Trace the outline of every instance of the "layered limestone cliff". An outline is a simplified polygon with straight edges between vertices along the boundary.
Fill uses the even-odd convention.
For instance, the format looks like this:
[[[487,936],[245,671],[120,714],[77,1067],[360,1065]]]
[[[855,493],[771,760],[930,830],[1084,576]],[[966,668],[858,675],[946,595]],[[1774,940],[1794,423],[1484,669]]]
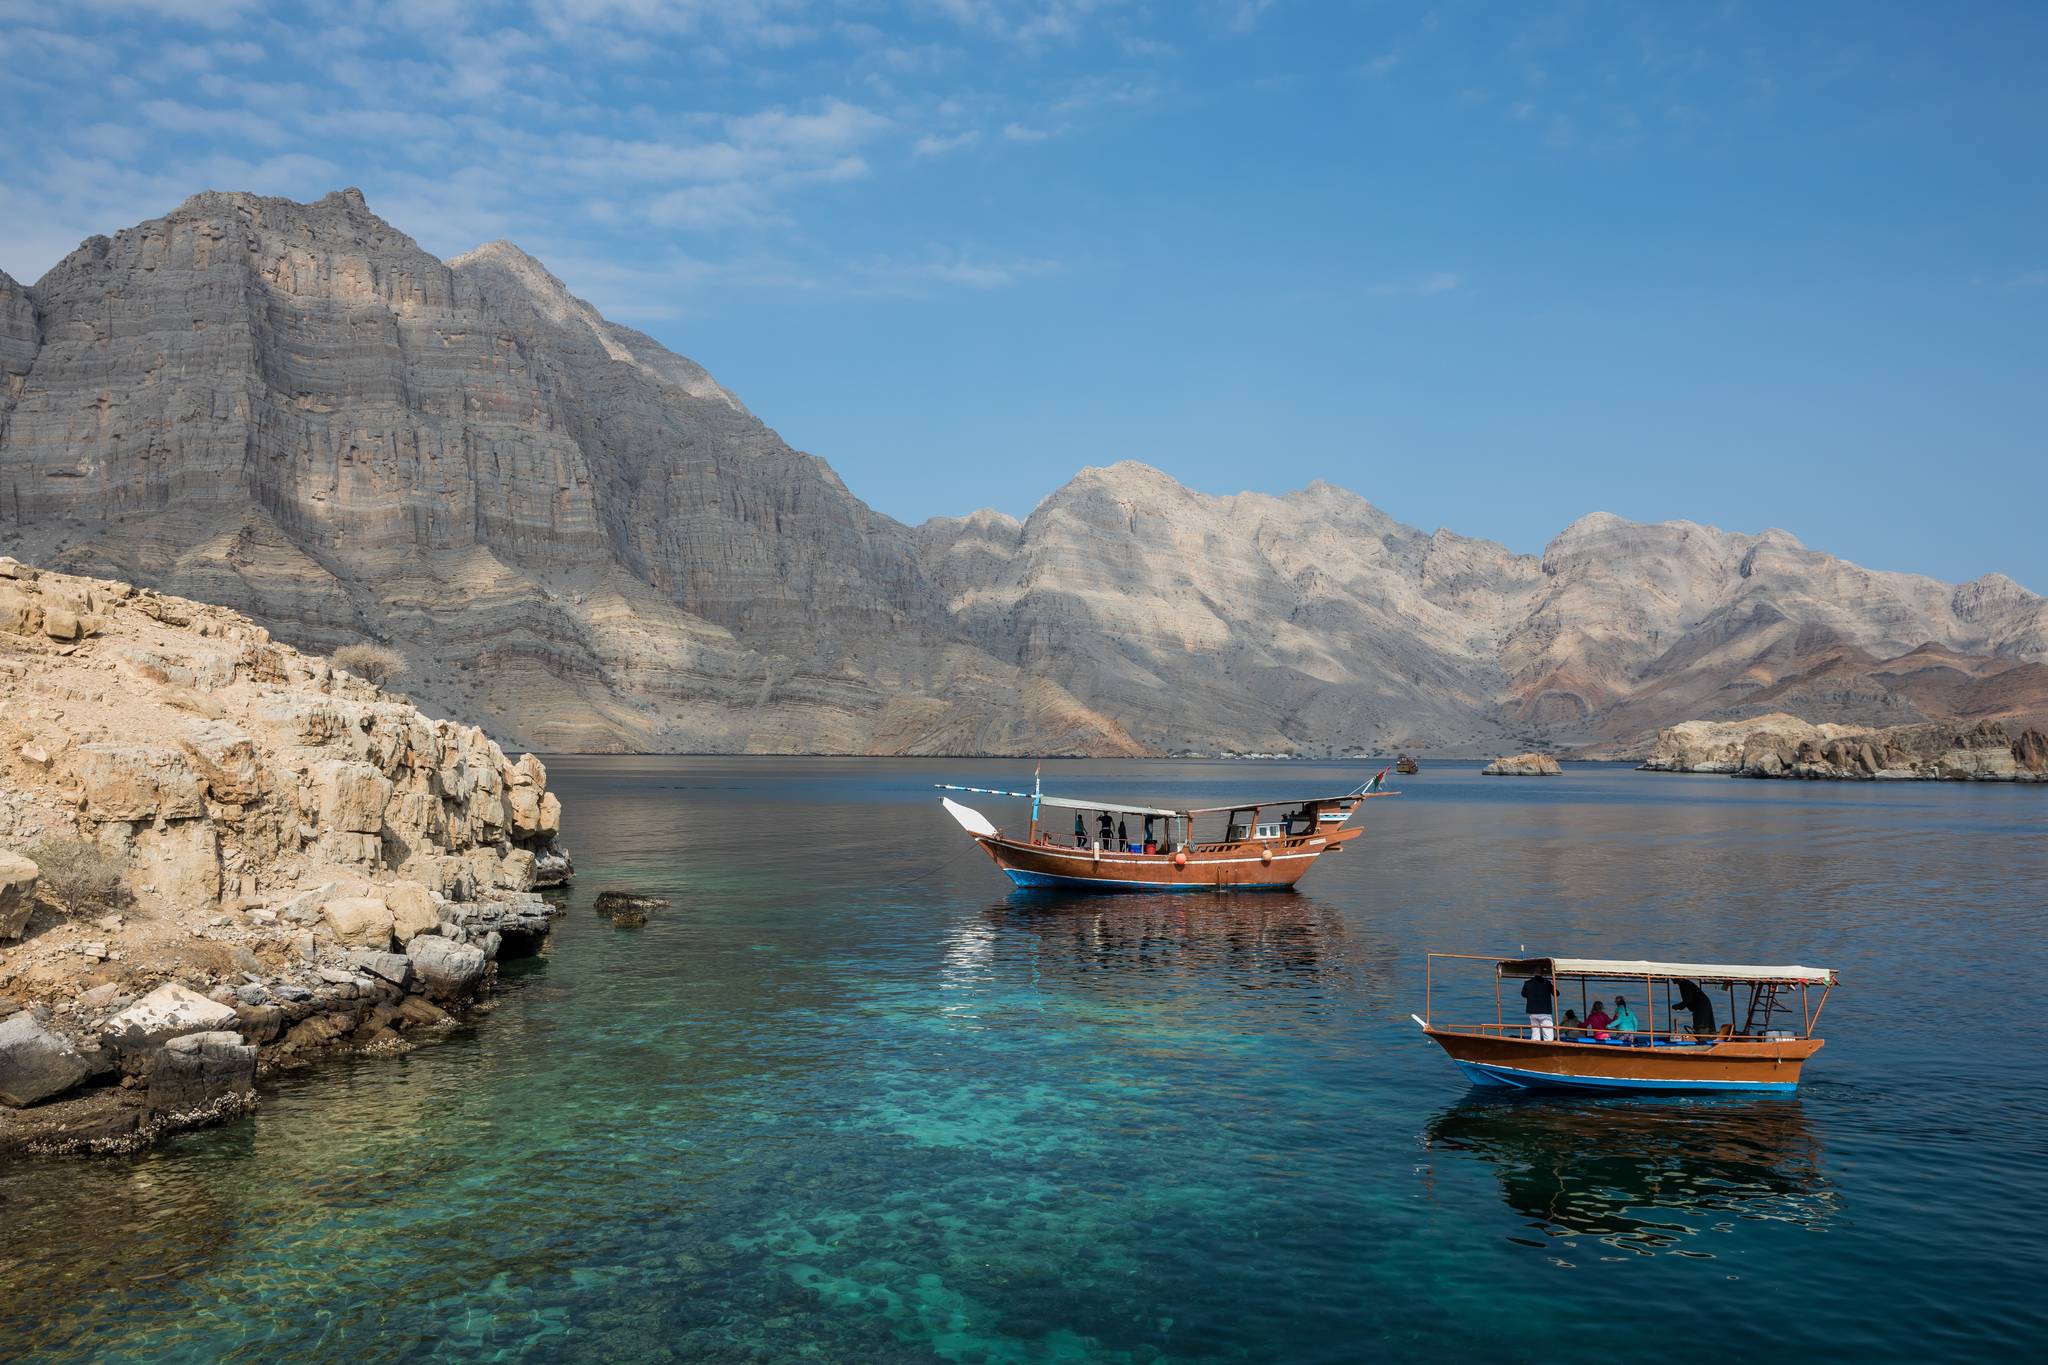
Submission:
[[[485,982],[500,951],[531,950],[546,932],[550,911],[534,888],[566,879],[570,867],[557,846],[561,807],[532,756],[513,761],[477,728],[431,719],[400,698],[283,644],[236,613],[117,582],[50,573],[0,558],[0,1144],[106,1149],[242,1104],[255,1067],[331,1045],[397,1046],[406,1030],[436,1025]]]
[[[517,247],[500,241],[443,264],[345,190],[308,205],[242,194],[201,193],[162,218],[84,245],[29,289],[0,276],[0,552],[234,606],[290,642],[319,650],[367,639],[401,650],[423,699],[516,742],[557,749],[899,753],[1096,753],[1572,750],[1640,755],[1665,724],[1784,711],[1869,724],[1955,717],[2048,724],[2048,603],[1996,574],[1959,587],[1847,565],[1774,530],[1748,537],[1680,521],[1646,526],[1599,513],[1571,525],[1539,556],[1398,523],[1360,497],[1320,482],[1286,496],[1206,497],[1141,464],[1085,470],[1021,521],[988,511],[907,528],[865,506],[821,460],[791,449],[698,365],[599,315]]]
[[[1774,714],[1733,722],[1688,722],[1665,729],[1642,767],[1652,771],[1722,773],[1748,777],[1782,777],[1855,780],[1973,780],[2035,782],[2048,781],[2048,735],[2030,728],[2015,738],[2000,722],[1975,723],[1933,722],[1875,729],[1830,724],[1813,725],[1787,714]]]

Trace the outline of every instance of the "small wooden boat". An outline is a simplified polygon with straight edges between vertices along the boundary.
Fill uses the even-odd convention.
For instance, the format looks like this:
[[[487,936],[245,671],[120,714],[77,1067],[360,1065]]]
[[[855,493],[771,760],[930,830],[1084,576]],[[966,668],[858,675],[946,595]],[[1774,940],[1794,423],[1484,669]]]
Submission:
[[[1419,765],[1416,759],[1405,754],[1397,757],[1395,771],[1404,775],[1413,775],[1419,773]]]
[[[1023,838],[1007,836],[978,810],[941,797],[944,808],[1017,886],[1103,892],[1290,888],[1317,859],[1337,852],[1364,831],[1345,827],[1364,800],[1384,794],[1384,769],[1369,782],[1342,794],[1204,808],[1136,805],[1120,801],[1063,797],[1042,793],[1035,774],[1033,791],[1025,792],[936,784],[940,790],[1016,798],[1031,802],[1030,826]],[[1041,807],[1076,813],[1072,838],[1059,837],[1040,823]],[[1128,838],[1130,819],[1138,820],[1142,837]],[[1211,826],[1206,839],[1198,827]]]
[[[1491,958],[1432,952],[1427,966],[1425,1015],[1411,1016],[1475,1084],[1523,1089],[1700,1092],[1734,1090],[1793,1091],[1804,1063],[1824,1045],[1813,1030],[1837,978],[1831,970],[1792,966],[1751,966],[1560,958]],[[1433,1013],[1438,997],[1435,971],[1438,960],[1493,963],[1493,1023],[1439,1023]],[[1504,982],[1547,981],[1554,1012],[1569,1003],[1562,988],[1576,982],[1581,1000],[1555,1024],[1509,1023],[1503,1013]],[[1640,988],[1644,1008],[1636,1029],[1588,1028],[1585,1010],[1595,991],[1603,998]],[[1728,1022],[1713,1025],[1713,1000],[1725,990],[1729,1013]],[[1674,1027],[1674,1011],[1688,1014],[1688,1027]],[[1656,1005],[1660,983],[1666,1000],[1661,1015]]]

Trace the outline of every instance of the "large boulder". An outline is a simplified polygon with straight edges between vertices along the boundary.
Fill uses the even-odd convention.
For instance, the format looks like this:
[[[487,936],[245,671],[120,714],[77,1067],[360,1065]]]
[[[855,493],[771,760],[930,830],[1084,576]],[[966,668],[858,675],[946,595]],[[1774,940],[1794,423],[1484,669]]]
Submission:
[[[92,1074],[95,1068],[66,1038],[44,1027],[29,1011],[24,1010],[0,1020],[0,1103],[18,1107],[29,1105],[72,1088]]]
[[[439,923],[440,912],[431,892],[423,885],[410,881],[400,881],[384,887],[381,894],[392,916],[392,933],[397,942],[404,944],[420,934],[433,931]]]
[[[238,1032],[222,1030],[182,1035],[167,1042],[150,1065],[146,1105],[151,1115],[188,1115],[245,1100],[254,1089],[258,1048],[245,1042]]]
[[[442,999],[455,999],[468,996],[480,985],[486,968],[486,956],[480,948],[435,935],[421,935],[408,944],[406,956],[411,960],[415,975],[425,993]]]
[[[0,851],[0,941],[19,937],[24,931],[35,904],[35,888],[40,871],[36,863],[26,857]]]
[[[235,1009],[174,982],[161,986],[115,1016],[106,1026],[109,1037],[130,1049],[187,1034],[232,1028],[238,1019]]]
[[[393,935],[393,914],[384,900],[376,896],[347,896],[329,900],[321,908],[321,914],[338,940],[345,946],[385,950],[390,947]]]
[[[348,953],[348,964],[356,971],[386,982],[402,990],[410,985],[412,978],[411,960],[403,954],[369,949],[357,949]]]

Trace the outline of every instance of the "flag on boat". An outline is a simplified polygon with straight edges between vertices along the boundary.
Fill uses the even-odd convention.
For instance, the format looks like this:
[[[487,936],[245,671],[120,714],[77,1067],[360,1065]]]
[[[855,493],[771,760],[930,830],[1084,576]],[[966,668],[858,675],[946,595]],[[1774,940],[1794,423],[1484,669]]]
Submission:
[[[1361,789],[1360,794],[1365,795],[1377,794],[1384,790],[1384,781],[1389,769],[1383,768]]]

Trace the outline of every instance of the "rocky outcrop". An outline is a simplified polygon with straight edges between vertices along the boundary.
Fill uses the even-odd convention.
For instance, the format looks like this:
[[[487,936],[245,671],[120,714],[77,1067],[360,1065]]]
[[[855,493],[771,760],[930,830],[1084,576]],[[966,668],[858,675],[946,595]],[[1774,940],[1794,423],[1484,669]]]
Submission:
[[[26,926],[35,905],[35,890],[40,868],[30,859],[13,853],[0,853],[0,941],[19,937]]]
[[[1523,746],[1640,755],[1665,724],[1781,711],[1874,727],[1950,717],[2048,725],[2048,602],[1996,574],[1959,586],[1857,568],[1774,530],[1747,536],[1680,521],[1647,526],[1598,512],[1570,525],[1539,555],[1399,523],[1359,496],[1320,482],[1286,496],[1205,497],[1137,463],[1085,470],[1021,520],[988,511],[907,528],[869,509],[819,460],[792,449],[697,364],[605,319],[509,242],[439,262],[345,189],[308,205],[244,194],[201,193],[161,218],[84,244],[29,289],[0,280],[0,550],[236,607],[292,643],[320,649],[373,638],[404,654],[421,697],[519,742],[566,750],[919,753],[1324,753],[1403,748],[1485,754]],[[90,639],[92,603],[33,603],[0,587],[0,624]],[[374,775],[338,767],[315,774],[337,842],[379,797]],[[507,795],[514,831],[548,822],[545,797]],[[141,780],[168,771],[150,755],[107,755]]]
[[[1512,756],[1497,757],[1481,770],[1482,775],[1532,776],[1555,776],[1563,774],[1558,761],[1548,755],[1530,752]]]
[[[1945,780],[2048,781],[2048,736],[2030,729],[2015,739],[2001,723],[1986,721],[1973,725],[1939,722],[1867,730],[1835,725],[1815,726],[1780,713],[1739,722],[1690,722],[1664,729],[1643,768],[1654,771],[1726,773],[1738,776],[1862,780]]]
[[[255,1066],[297,1060],[323,1048],[395,1045],[487,987],[498,958],[537,951],[555,911],[534,892],[544,860],[564,876],[569,863],[557,844],[563,812],[532,756],[513,760],[476,728],[431,719],[401,699],[282,644],[235,613],[120,583],[44,572],[0,558],[0,903],[0,985],[9,999],[0,1090],[0,1147],[109,1150],[246,1107]],[[111,904],[70,904],[62,867],[111,867]],[[55,635],[45,625],[59,603],[84,625]],[[42,870],[16,850],[57,849]]]
[[[64,1092],[93,1074],[94,1067],[65,1036],[48,1028],[30,1011],[20,1011],[0,1021],[0,1105],[26,1106]]]

